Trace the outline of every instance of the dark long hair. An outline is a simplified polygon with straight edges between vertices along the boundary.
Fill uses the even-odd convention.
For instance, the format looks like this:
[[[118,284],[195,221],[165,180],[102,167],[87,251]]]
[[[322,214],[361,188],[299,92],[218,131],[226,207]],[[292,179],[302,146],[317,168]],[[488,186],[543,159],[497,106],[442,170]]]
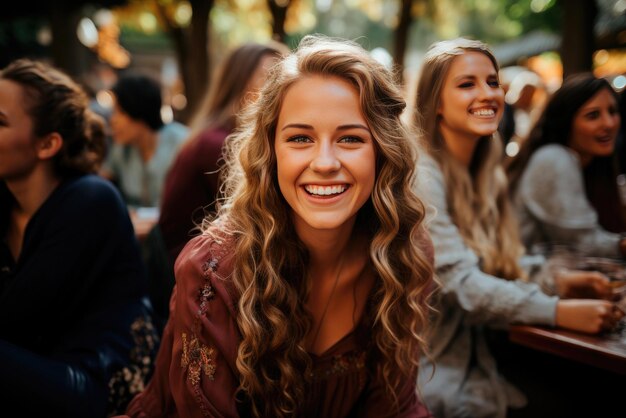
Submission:
[[[567,77],[560,89],[555,92],[549,100],[540,118],[531,131],[528,140],[524,142],[517,156],[507,162],[507,169],[511,193],[515,190],[524,171],[533,153],[543,146],[554,143],[568,146],[571,134],[575,114],[583,105],[602,89],[606,89],[615,95],[616,102],[620,103],[618,97],[607,80],[600,78],[596,78],[592,73],[582,73]]]

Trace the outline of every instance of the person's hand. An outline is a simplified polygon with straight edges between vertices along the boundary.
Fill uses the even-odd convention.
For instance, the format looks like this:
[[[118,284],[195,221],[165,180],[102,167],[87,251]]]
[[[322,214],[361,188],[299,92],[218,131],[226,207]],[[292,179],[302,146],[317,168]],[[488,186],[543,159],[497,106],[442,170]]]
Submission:
[[[558,295],[563,298],[605,299],[610,301],[613,297],[612,289],[609,279],[604,274],[595,271],[561,270],[555,276],[555,287]]]
[[[612,329],[625,314],[611,302],[602,300],[576,299],[570,299],[568,300],[561,300],[557,303],[556,316],[556,325],[559,327],[581,332],[593,334]]]

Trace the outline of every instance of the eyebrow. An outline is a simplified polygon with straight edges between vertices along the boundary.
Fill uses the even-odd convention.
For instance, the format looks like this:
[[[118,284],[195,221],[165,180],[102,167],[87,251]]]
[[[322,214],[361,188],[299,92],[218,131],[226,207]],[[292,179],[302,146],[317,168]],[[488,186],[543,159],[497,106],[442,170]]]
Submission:
[[[460,81],[464,79],[476,79],[480,78],[472,74],[463,74],[465,75],[461,75],[455,78],[454,81]],[[498,78],[498,75],[495,73],[490,73],[492,74],[488,74],[487,78],[493,77],[494,78]]]
[[[341,131],[353,129],[361,129],[367,131],[369,134],[370,132],[369,128],[361,124],[357,123],[355,124],[351,124],[341,125],[336,128],[337,131]],[[312,125],[304,124],[295,123],[289,124],[284,126],[281,131],[291,128],[303,129],[308,130],[312,130],[314,129]]]
[[[580,112],[584,112],[583,113],[591,111],[600,111],[605,107],[602,103],[598,105],[588,106],[586,107],[584,106],[580,108]],[[608,108],[614,108],[618,107],[618,106],[617,102],[613,101],[606,106],[607,109]]]

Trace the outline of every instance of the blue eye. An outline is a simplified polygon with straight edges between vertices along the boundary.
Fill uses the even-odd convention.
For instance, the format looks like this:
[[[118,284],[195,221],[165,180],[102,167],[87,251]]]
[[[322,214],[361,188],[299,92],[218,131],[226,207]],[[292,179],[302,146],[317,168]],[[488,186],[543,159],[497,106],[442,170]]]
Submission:
[[[460,83],[459,88],[470,88],[474,86],[474,83],[472,82],[465,82],[461,84]]]

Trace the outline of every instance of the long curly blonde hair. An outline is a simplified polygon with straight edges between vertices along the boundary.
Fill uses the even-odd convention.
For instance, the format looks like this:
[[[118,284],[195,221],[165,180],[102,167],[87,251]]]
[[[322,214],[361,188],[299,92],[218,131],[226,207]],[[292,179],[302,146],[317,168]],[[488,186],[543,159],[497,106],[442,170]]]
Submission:
[[[249,398],[255,415],[277,417],[301,415],[312,364],[305,347],[305,338],[311,329],[312,318],[305,308],[309,287],[307,271],[309,256],[293,227],[291,211],[278,186],[274,140],[278,116],[287,90],[297,81],[312,75],[333,76],[347,81],[358,89],[362,111],[369,124],[377,149],[376,181],[370,199],[359,211],[357,224],[365,228],[370,238],[369,257],[378,277],[368,304],[367,318],[371,319],[372,345],[369,351],[378,362],[371,369],[385,380],[391,399],[402,373],[415,378],[420,353],[425,347],[423,336],[427,322],[427,296],[432,287],[432,265],[424,251],[430,244],[423,228],[424,207],[410,187],[416,159],[413,141],[399,118],[406,104],[393,81],[393,75],[355,43],[318,36],[306,36],[296,50],[273,68],[256,104],[246,110],[241,128],[227,140],[227,173],[224,183],[225,198],[219,205],[216,222],[236,236],[232,281],[239,295],[237,321],[243,339],[238,350],[237,366],[240,376],[240,391]]]
[[[441,102],[441,94],[448,71],[455,57],[471,51],[481,53],[488,57],[497,72],[499,67],[495,57],[486,44],[478,41],[460,38],[434,43],[425,55],[418,84],[416,104],[416,122],[423,134],[422,138],[431,155],[439,164],[443,172],[447,190],[447,203],[451,218],[459,230],[465,242],[482,260],[481,269],[488,274],[511,280],[525,276],[517,263],[524,250],[519,237],[518,227],[508,197],[507,179],[502,163],[503,153],[501,140],[495,134],[480,138],[473,155],[469,170],[455,159],[447,149],[439,128],[440,117],[437,112]]]

